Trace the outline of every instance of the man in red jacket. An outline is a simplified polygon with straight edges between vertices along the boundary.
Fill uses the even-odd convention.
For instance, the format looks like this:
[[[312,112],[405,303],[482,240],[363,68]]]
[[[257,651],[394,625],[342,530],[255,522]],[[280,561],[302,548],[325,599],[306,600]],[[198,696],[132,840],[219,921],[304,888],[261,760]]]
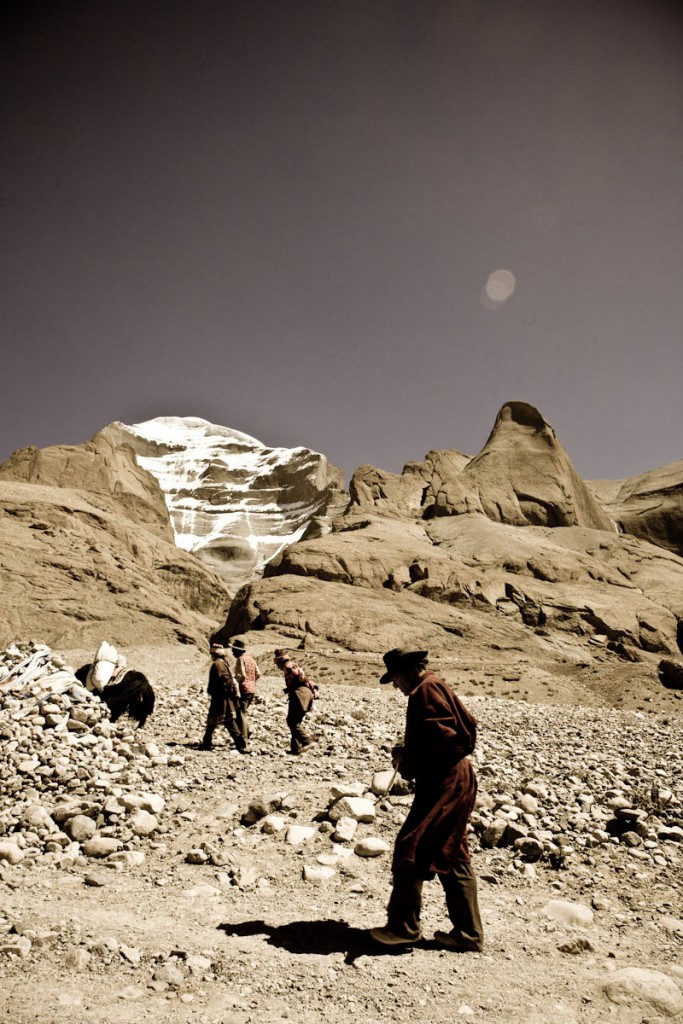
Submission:
[[[393,886],[387,910],[388,925],[369,931],[373,938],[386,946],[414,945],[422,936],[420,918],[423,882],[437,875],[444,889],[448,913],[453,926],[450,932],[435,932],[435,940],[445,948],[459,952],[478,951],[483,948],[483,930],[478,906],[476,882],[467,842],[467,823],[475,803],[477,783],[468,755],[473,751],[476,739],[476,721],[447,684],[427,668],[427,650],[392,649],[383,656],[387,671],[379,682],[391,683],[408,697],[404,745],[393,748],[393,762],[404,779],[415,779],[415,797],[409,813],[396,839],[392,864]]]

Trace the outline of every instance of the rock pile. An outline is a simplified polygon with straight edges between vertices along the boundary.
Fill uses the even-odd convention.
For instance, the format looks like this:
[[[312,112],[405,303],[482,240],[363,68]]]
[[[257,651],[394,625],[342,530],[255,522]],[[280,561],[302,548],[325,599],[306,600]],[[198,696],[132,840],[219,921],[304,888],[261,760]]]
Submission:
[[[114,866],[137,864],[143,860],[142,841],[157,834],[163,826],[164,797],[148,791],[154,765],[169,764],[169,757],[161,755],[156,743],[140,741],[127,724],[111,725],[107,705],[79,683],[70,667],[47,646],[33,642],[25,645],[12,645],[0,655],[0,867],[29,861],[63,867],[86,866],[90,858],[101,859]]]

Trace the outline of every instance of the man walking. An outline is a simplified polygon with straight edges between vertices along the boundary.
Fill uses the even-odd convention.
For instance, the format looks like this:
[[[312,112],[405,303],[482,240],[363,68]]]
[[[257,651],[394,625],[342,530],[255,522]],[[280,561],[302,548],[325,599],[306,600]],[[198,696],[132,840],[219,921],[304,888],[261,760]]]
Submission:
[[[392,684],[408,697],[404,744],[394,748],[393,761],[403,778],[415,780],[415,797],[409,813],[396,839],[392,864],[393,886],[387,910],[387,925],[369,930],[371,935],[378,943],[391,946],[412,945],[423,937],[420,920],[423,882],[437,876],[444,890],[448,914],[453,926],[450,932],[436,931],[434,938],[444,948],[458,952],[480,951],[483,946],[483,930],[478,906],[476,880],[471,864],[467,840],[467,822],[474,806],[477,787],[475,775],[468,757],[475,747],[477,723],[448,685],[427,668],[427,651],[405,648],[389,650],[383,657],[387,670],[379,682]]]
[[[237,726],[243,740],[245,749],[249,738],[248,712],[256,691],[256,684],[261,674],[255,659],[246,652],[246,646],[242,640],[236,639],[232,644],[232,653],[235,658],[234,677],[239,690],[237,709]]]
[[[224,724],[238,751],[244,752],[245,744],[236,722],[237,690],[233,676],[226,659],[226,651],[222,645],[214,643],[211,646],[211,656],[212,660],[207,689],[210,700],[205,733],[199,749],[211,751],[213,734],[218,725]]]

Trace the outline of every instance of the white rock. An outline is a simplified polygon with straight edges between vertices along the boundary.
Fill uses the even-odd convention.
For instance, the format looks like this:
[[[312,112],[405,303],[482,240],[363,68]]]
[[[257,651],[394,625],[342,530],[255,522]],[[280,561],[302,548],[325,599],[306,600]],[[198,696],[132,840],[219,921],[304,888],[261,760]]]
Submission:
[[[159,825],[158,820],[155,815],[151,814],[143,809],[138,809],[131,818],[129,822],[130,827],[135,834],[142,837],[150,835],[158,829]]]
[[[580,903],[561,900],[550,900],[543,908],[542,912],[546,917],[563,925],[584,928],[589,927],[593,922],[593,911],[587,906]]]
[[[350,842],[354,837],[359,823],[354,818],[348,817],[340,817],[336,823],[336,828],[332,836],[333,841],[338,842]]]
[[[361,782],[354,782],[346,783],[340,782],[331,786],[330,793],[332,799],[337,800],[343,797],[362,797],[366,790],[366,786]]]
[[[318,832],[313,826],[295,825],[290,825],[287,829],[285,840],[289,845],[297,845],[313,837]]]
[[[147,811],[153,814],[157,815],[165,808],[165,801],[163,797],[157,794],[149,793],[143,793],[141,796],[141,802],[139,805],[142,810]],[[156,746],[153,744],[148,744],[148,746]]]
[[[336,873],[334,868],[330,866],[316,864],[314,865],[304,865],[302,874],[305,881],[311,881],[316,882],[327,881],[334,877]]]
[[[285,826],[285,819],[276,814],[269,814],[261,821],[261,831],[267,834],[276,834],[283,830]]]
[[[376,816],[375,803],[371,800],[366,798],[351,796],[345,796],[335,802],[329,811],[329,817],[335,822],[344,817],[349,817],[361,822],[369,823],[374,821]]]
[[[648,1006],[667,1016],[675,1017],[683,1011],[683,994],[677,984],[667,975],[659,971],[634,967],[628,967],[616,971],[603,982],[603,989],[610,1001],[619,1005],[628,1005],[634,1002]]]
[[[366,857],[376,857],[385,854],[390,848],[388,844],[382,839],[374,836],[367,836],[360,840],[355,846],[354,851],[357,856]]]
[[[394,771],[390,769],[374,773],[372,780],[371,787],[372,792],[378,795],[382,796],[387,794],[394,775]]]
[[[23,860],[25,855],[24,851],[15,843],[11,842],[0,842],[0,862],[3,861],[7,862],[13,865],[17,864]]]

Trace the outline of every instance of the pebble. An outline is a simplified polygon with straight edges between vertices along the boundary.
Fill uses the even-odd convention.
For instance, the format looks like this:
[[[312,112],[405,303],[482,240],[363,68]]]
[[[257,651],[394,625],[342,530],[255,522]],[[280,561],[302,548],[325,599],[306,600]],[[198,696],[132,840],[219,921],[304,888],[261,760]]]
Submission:
[[[355,854],[360,857],[375,857],[380,856],[388,852],[390,848],[389,844],[380,837],[372,836],[366,836],[357,843],[354,848]]]

